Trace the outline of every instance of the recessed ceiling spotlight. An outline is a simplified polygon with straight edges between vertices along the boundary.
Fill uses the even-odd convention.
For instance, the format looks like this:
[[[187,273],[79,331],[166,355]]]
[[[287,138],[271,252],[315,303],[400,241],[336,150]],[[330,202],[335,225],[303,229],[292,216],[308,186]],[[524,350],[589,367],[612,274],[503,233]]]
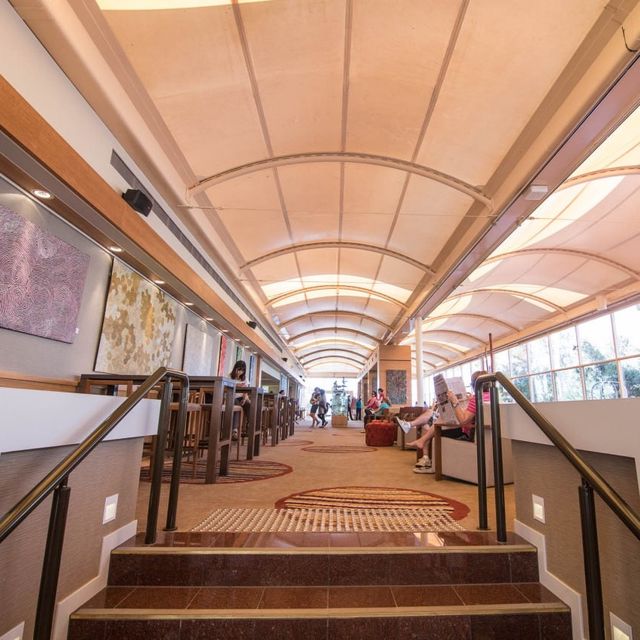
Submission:
[[[205,320],[208,321],[213,321],[213,318],[211,317],[205,317]]]
[[[107,248],[112,252],[115,253],[122,253],[123,251],[123,249],[117,246],[111,246]]]
[[[158,285],[164,285],[165,283],[165,281],[160,279],[154,279],[153,282]]]
[[[195,304],[192,302],[185,302],[183,303],[187,306],[192,306]]]
[[[35,196],[41,199],[50,199],[53,197],[52,194],[44,190],[40,189],[33,189],[31,193]]]
[[[228,330],[226,329],[222,329],[220,330],[224,333],[228,333]]]

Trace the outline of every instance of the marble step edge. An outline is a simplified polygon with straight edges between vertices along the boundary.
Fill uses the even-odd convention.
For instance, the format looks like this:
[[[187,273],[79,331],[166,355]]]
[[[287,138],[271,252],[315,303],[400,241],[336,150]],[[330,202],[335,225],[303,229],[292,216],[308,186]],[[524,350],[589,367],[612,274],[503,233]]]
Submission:
[[[119,547],[111,551],[111,555],[272,555],[383,555],[471,553],[475,554],[496,553],[536,553],[537,549],[533,546],[528,544],[498,544],[494,545],[465,545],[441,547],[284,547],[179,547],[146,546]]]
[[[551,603],[515,603],[493,604],[404,607],[319,608],[279,609],[129,609],[95,608],[79,609],[70,616],[70,620],[183,620],[268,619],[290,619],[382,617],[423,617],[483,615],[569,613],[570,609],[560,601]]]

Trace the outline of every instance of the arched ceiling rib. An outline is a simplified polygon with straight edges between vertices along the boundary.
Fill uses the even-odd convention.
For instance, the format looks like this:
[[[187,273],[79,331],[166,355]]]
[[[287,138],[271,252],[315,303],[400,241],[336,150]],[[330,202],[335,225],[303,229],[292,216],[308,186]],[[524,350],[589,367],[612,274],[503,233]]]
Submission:
[[[614,268],[623,272],[636,280],[640,279],[640,273],[615,261],[603,256],[590,252],[558,247],[534,247],[532,248],[526,248],[504,253],[495,254],[485,260],[482,265],[490,264],[501,261],[525,255],[540,254],[552,254],[589,260]]]
[[[376,318],[371,316],[367,316],[363,318],[362,314],[354,312],[337,310],[338,311],[330,311],[327,310],[323,311],[317,311],[312,314],[312,317],[345,317],[357,319],[358,321],[365,319],[373,322],[381,326],[386,330],[390,330],[391,326]],[[280,323],[280,327],[285,327],[300,321],[309,319],[309,314],[295,317]]]
[[[467,195],[481,203],[488,209],[492,209],[492,200],[479,189],[453,176],[422,165],[397,158],[370,154],[347,152],[316,152],[285,155],[252,162],[225,170],[202,180],[188,190],[188,195],[191,197],[214,186],[235,178],[256,172],[283,166],[310,163],[329,162],[367,164],[386,167],[406,172],[433,180]]]
[[[462,313],[446,314],[440,314],[436,316],[430,316],[424,319],[422,323],[432,322],[440,319],[455,318],[471,318],[499,324],[517,332],[518,328],[515,326],[500,319],[494,317],[481,314],[469,313],[460,312]],[[423,331],[425,331],[424,326],[423,324]]]
[[[437,328],[435,329],[428,329],[422,332],[424,333],[422,334],[437,333],[445,334],[467,339],[470,339],[480,344],[485,344],[485,341],[469,333],[441,328]]]
[[[323,327],[309,330],[296,334],[290,334],[289,341],[289,345],[295,340],[318,333],[325,332],[331,332],[334,336],[343,334],[353,333],[370,339],[377,343],[380,340],[376,336],[358,329],[351,328],[346,326],[335,326],[333,327]]]
[[[335,348],[325,348],[323,349],[318,349],[310,353],[301,355],[298,356],[300,361],[304,366],[306,357],[307,358],[316,356],[318,354],[327,353],[341,357],[341,356],[335,354],[347,353],[351,356],[356,356],[362,360],[361,364],[365,363],[368,357],[356,351],[348,349]]]
[[[435,273],[431,267],[411,258],[403,253],[397,252],[385,247],[376,246],[371,244],[347,241],[315,241],[301,244],[295,244],[267,253],[247,262],[240,266],[240,272],[245,271],[265,262],[284,256],[302,251],[329,249],[352,249],[376,253],[399,260],[406,263],[431,275]]]
[[[272,307],[277,305],[284,306],[284,301],[289,298],[302,294],[315,292],[330,291],[336,292],[341,291],[352,292],[365,294],[401,307],[402,309],[406,309],[406,305],[397,299],[382,293],[363,287],[348,285],[325,285],[311,286],[290,291],[270,299],[267,301],[267,305]]]
[[[578,175],[573,176],[565,181],[558,189],[558,191],[568,188],[575,185],[589,182],[600,179],[612,177],[632,175],[640,175],[640,165],[631,165],[629,166],[605,168]]]
[[[565,312],[564,308],[552,302],[545,298],[531,294],[519,291],[502,288],[493,288],[489,287],[485,288],[470,289],[448,296],[447,301],[479,293],[495,293],[508,295],[525,300],[529,300],[546,306],[556,311]]]
[[[333,356],[325,355],[327,356],[322,356],[309,360],[304,363],[305,368],[312,364],[321,361],[332,361],[338,362],[347,361],[355,364],[360,368],[362,368],[363,364],[361,361],[350,357],[341,355]]]

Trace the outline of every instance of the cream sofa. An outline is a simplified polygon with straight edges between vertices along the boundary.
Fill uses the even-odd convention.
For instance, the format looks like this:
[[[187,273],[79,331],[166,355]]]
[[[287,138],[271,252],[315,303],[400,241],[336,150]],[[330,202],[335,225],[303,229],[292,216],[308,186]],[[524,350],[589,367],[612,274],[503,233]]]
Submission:
[[[444,437],[441,437],[441,472],[443,476],[463,480],[477,485],[477,441],[472,442]],[[487,486],[494,486],[493,452],[492,447],[492,431],[490,426],[485,426],[485,451]],[[503,475],[505,483],[513,483],[511,440],[502,437]]]

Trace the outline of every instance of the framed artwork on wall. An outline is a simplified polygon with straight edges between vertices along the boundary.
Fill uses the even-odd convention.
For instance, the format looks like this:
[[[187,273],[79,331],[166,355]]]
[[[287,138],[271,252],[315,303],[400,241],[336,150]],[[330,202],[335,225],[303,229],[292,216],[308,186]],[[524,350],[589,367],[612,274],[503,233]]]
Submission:
[[[216,338],[208,333],[201,330],[194,326],[187,323],[185,339],[185,346],[183,360],[183,369],[188,375],[201,376],[211,376],[215,375],[215,360],[217,352]]]
[[[221,335],[220,340],[220,345],[218,359],[217,376],[225,376],[225,365],[227,349],[229,339],[225,335]]]
[[[96,371],[111,373],[129,373],[147,375],[162,366],[169,366],[176,329],[177,303],[161,290],[119,261],[114,260],[95,368]]]
[[[392,404],[406,404],[407,400],[407,372],[404,370],[386,370],[386,390],[388,398]]]
[[[73,343],[77,332],[77,323],[89,262],[89,256],[6,207],[0,204],[0,327],[62,342]]]

